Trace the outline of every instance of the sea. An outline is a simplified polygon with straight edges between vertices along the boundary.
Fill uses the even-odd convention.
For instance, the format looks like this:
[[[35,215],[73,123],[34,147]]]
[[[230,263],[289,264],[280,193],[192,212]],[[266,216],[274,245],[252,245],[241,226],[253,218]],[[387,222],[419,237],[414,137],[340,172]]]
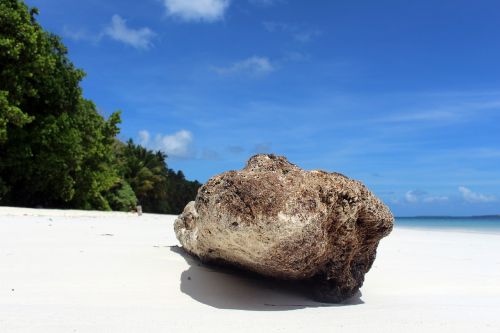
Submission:
[[[395,226],[398,227],[417,228],[428,229],[453,230],[457,230],[473,232],[500,233],[500,215],[493,216],[462,217],[439,216],[441,217],[396,217]]]

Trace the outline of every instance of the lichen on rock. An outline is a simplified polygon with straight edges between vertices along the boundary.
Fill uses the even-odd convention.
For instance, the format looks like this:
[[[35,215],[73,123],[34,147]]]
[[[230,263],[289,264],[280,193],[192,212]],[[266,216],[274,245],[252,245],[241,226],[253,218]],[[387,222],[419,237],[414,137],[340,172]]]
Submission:
[[[255,155],[249,159],[245,168],[240,171],[231,171],[215,176],[199,189],[196,199],[188,204],[175,222],[175,234],[185,250],[205,261],[222,262],[278,279],[303,281],[311,286],[313,298],[328,302],[340,302],[354,295],[362,285],[366,274],[374,262],[379,241],[391,232],[394,219],[389,209],[360,182],[349,178],[341,174],[315,170],[306,171],[291,163],[284,157],[272,155]]]

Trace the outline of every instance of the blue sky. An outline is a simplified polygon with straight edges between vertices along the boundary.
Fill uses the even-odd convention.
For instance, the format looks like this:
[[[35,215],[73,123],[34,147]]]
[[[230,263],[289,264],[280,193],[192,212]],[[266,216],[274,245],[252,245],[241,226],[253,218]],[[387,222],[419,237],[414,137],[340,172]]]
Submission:
[[[58,0],[31,0],[27,3],[40,9],[39,20],[45,28],[63,37],[72,61],[87,73],[83,86],[85,96],[94,101],[105,116],[118,109],[122,110],[121,140],[131,138],[153,149],[161,149],[167,153],[169,167],[183,170],[188,178],[203,181],[218,173],[242,167],[249,156],[260,151],[288,156],[289,160],[305,168],[340,172],[362,181],[386,202],[397,215],[468,215],[500,213],[500,3],[496,1],[425,0],[417,1],[370,1],[214,0],[96,0],[80,1]]]

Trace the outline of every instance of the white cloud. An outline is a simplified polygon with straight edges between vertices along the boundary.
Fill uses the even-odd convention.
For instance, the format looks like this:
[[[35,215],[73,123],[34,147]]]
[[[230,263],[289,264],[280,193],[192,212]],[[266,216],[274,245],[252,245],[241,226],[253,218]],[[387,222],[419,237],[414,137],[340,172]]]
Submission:
[[[135,29],[127,27],[126,20],[115,14],[112,18],[111,24],[104,30],[103,34],[117,41],[119,41],[139,49],[146,49],[152,46],[151,40],[156,35],[153,31],[146,27]]]
[[[191,147],[193,140],[193,136],[191,132],[183,129],[172,134],[162,135],[164,134],[157,134],[152,141],[150,132],[146,130],[142,130],[138,132],[139,141],[138,139],[139,144],[150,149],[163,151],[165,153],[170,157],[187,158],[194,157],[194,153]]]
[[[267,57],[262,57],[254,56],[235,63],[227,67],[215,67],[214,69],[217,73],[222,74],[233,74],[244,73],[254,75],[260,75],[267,74],[275,70],[275,68],[271,62]]]
[[[464,200],[471,203],[480,203],[493,202],[497,199],[493,196],[474,192],[468,188],[461,185],[458,189],[462,195]]]
[[[478,117],[478,112],[482,112],[485,116],[489,112],[496,112],[500,106],[500,102],[498,98],[492,99],[486,99],[489,95],[483,94],[484,101],[475,102],[463,97],[471,94],[464,92],[462,93],[457,93],[455,98],[451,101],[446,101],[446,97],[455,95],[454,93],[446,94],[421,94],[414,97],[424,100],[434,97],[442,97],[446,102],[436,106],[418,110],[411,110],[391,114],[378,120],[382,122],[393,123],[406,123],[424,122],[447,125],[456,122],[462,122],[467,121],[472,118],[475,119]],[[478,98],[482,94],[477,94]]]
[[[428,203],[434,203],[445,202],[449,201],[449,197],[445,196],[428,196],[430,197],[425,197],[423,200],[423,202]]]
[[[304,43],[306,43],[312,40],[316,37],[320,35],[321,33],[319,30],[315,29],[312,30],[308,30],[297,32],[292,36],[298,41]]]
[[[408,122],[423,121],[421,122],[430,121],[442,121],[453,120],[457,118],[458,114],[450,111],[440,110],[433,110],[431,111],[413,112],[402,114],[398,114],[390,116],[381,120],[384,122]]]
[[[143,146],[147,146],[149,143],[150,138],[150,134],[148,131],[144,130],[143,130],[139,132],[139,144]]]
[[[404,198],[407,203],[416,203],[420,202],[427,203],[447,202],[450,199],[446,196],[432,196],[427,194],[427,192],[420,190],[411,190],[406,192]]]
[[[280,32],[290,34],[295,40],[299,42],[306,43],[321,35],[321,31],[319,29],[291,24],[281,22],[267,21],[262,23],[265,29],[270,32]]]
[[[407,191],[405,194],[405,200],[410,203],[415,203],[419,200],[417,191],[413,190],[411,191]]]
[[[265,6],[269,6],[285,1],[283,0],[249,0],[249,4],[250,3],[254,5]]]
[[[410,190],[405,193],[403,198],[405,203],[412,204],[422,203],[429,204],[435,204],[449,202],[457,198],[444,195],[431,195],[424,191],[418,190]],[[479,193],[474,192],[468,188],[461,185],[458,189],[462,196],[463,200],[470,203],[485,203],[498,201],[496,197],[492,195],[487,195]]]
[[[169,15],[181,18],[182,20],[189,21],[204,21],[211,22],[219,20],[223,18],[226,10],[230,4],[230,0],[163,0],[166,8]]]
[[[99,37],[94,36],[88,32],[84,29],[72,29],[67,26],[64,26],[63,29],[62,35],[67,38],[71,40],[78,41],[98,41]]]
[[[168,156],[175,157],[185,158],[190,157],[191,153],[190,149],[190,145],[193,140],[193,136],[191,132],[186,130],[181,130],[173,134],[163,136],[158,134],[155,139],[155,144],[157,148],[165,152]]]

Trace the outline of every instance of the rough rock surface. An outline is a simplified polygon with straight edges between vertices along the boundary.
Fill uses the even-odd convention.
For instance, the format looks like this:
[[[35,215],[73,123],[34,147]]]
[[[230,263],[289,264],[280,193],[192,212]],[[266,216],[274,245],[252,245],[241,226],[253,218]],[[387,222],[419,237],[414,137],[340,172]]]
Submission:
[[[389,209],[362,184],[341,174],[321,171],[306,171],[288,162],[286,158],[273,155],[256,155],[251,158],[242,171],[230,171],[214,177],[201,187],[195,201],[189,203],[175,222],[175,234],[185,250],[205,261],[224,262],[274,278],[289,280],[300,280],[310,284],[315,299],[330,302],[340,302],[354,295],[362,285],[364,278],[374,261],[379,240],[391,232],[393,225],[393,217]]]

